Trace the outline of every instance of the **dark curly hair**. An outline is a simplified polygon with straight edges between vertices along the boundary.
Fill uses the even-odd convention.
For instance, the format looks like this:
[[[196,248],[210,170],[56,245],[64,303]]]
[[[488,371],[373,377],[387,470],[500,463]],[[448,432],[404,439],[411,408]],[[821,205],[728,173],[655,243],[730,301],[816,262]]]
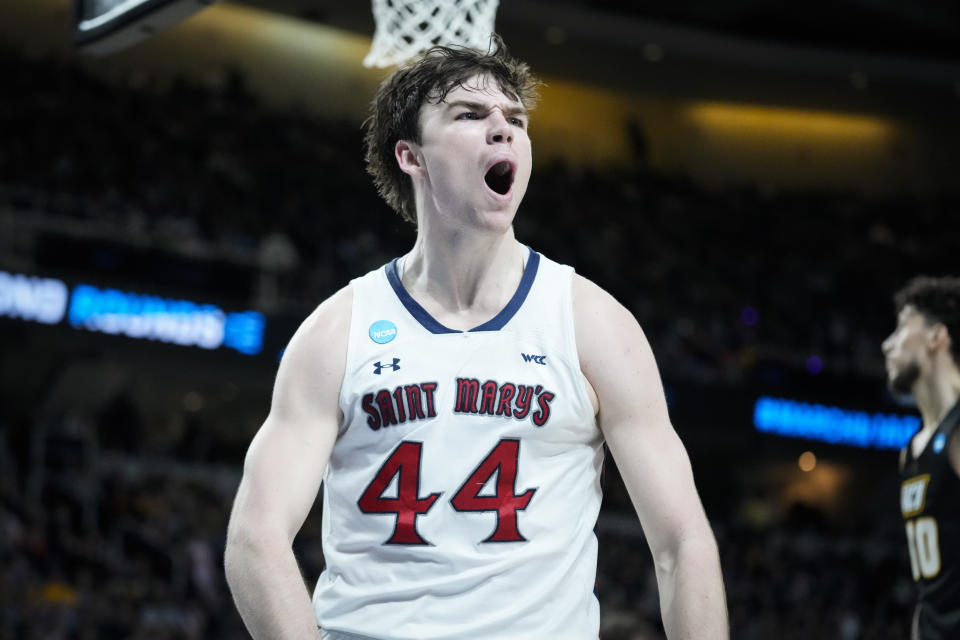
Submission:
[[[914,278],[895,294],[894,300],[898,313],[905,305],[910,305],[923,315],[929,324],[942,322],[951,338],[951,354],[956,364],[960,367],[960,277],[939,277],[919,276]]]
[[[540,81],[533,76],[527,64],[510,57],[502,39],[494,34],[487,52],[461,46],[434,46],[411,63],[398,69],[381,83],[370,106],[368,116],[364,123],[364,142],[366,166],[380,195],[404,219],[416,225],[416,213],[411,179],[400,170],[394,154],[395,146],[398,140],[421,141],[420,110],[427,103],[439,104],[451,91],[478,74],[493,82],[510,98],[519,101],[529,112],[535,105]]]

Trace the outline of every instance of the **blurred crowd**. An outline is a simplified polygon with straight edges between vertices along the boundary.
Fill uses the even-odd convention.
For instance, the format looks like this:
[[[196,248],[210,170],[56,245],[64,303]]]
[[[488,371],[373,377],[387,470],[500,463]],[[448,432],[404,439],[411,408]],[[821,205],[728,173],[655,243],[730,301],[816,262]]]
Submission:
[[[226,588],[222,560],[228,511],[240,476],[235,437],[215,439],[203,454],[192,448],[189,430],[160,449],[146,450],[135,441],[110,436],[134,428],[140,418],[122,397],[96,416],[65,415],[46,425],[0,423],[0,638],[59,640],[114,638],[151,640],[239,638],[246,635]],[[816,511],[799,508],[783,513],[772,511],[759,519],[745,507],[713,523],[718,537],[734,639],[747,640],[834,638],[841,640],[903,640],[913,595],[906,555],[897,521],[868,523],[855,533],[834,529]],[[612,487],[597,527],[600,546],[598,581],[604,638],[616,640],[663,640],[653,563],[635,517],[623,509],[622,487]],[[311,589],[322,568],[319,502],[295,541],[295,552]]]
[[[0,201],[8,253],[15,253],[14,239],[41,228],[47,235],[59,229],[204,260],[250,265],[251,288],[259,308],[303,314],[349,279],[407,250],[414,233],[380,201],[364,171],[358,124],[315,121],[303,113],[275,113],[262,108],[233,75],[215,92],[178,80],[158,93],[134,77],[129,88],[110,85],[68,67],[7,56],[0,56],[8,90],[0,106],[0,125],[10,134],[0,150]],[[873,376],[880,370],[879,342],[892,325],[891,293],[914,274],[956,272],[953,257],[960,248],[960,199],[903,197],[870,200],[853,193],[776,193],[749,186],[710,191],[681,177],[660,174],[640,167],[616,170],[575,169],[558,164],[537,167],[516,224],[518,237],[538,250],[572,264],[620,298],[642,322],[667,373],[714,384],[747,381],[762,361],[803,371],[815,355],[816,371]]]
[[[405,251],[414,235],[378,198],[363,168],[358,125],[317,121],[300,112],[275,113],[260,106],[235,75],[215,91],[179,81],[162,87],[132,76],[126,86],[105,83],[62,63],[26,59],[0,51],[5,90],[0,102],[0,268],[45,268],[32,240],[40,233],[102,241],[250,267],[252,303],[263,310],[302,315],[349,279]],[[635,313],[650,338],[666,378],[718,385],[748,385],[772,369],[876,378],[882,374],[878,343],[894,323],[890,293],[914,274],[955,272],[960,229],[960,201],[949,197],[868,199],[852,193],[778,193],[745,186],[714,191],[680,177],[657,174],[638,159],[637,167],[602,171],[555,165],[537,166],[516,226],[520,240],[567,263],[610,290]],[[0,424],[0,638],[236,638],[245,635],[224,585],[221,559],[225,526],[247,439],[196,425],[178,432],[160,446],[144,445],[139,407],[117,398],[96,414],[44,413],[4,396]],[[897,527],[866,528],[855,538],[824,523],[782,513],[759,522],[735,515],[716,523],[735,638],[903,638],[912,591]],[[621,522],[623,510],[606,506],[601,523],[600,589],[606,638],[660,639],[653,567],[640,531]],[[297,540],[297,552],[309,584],[320,572],[319,519],[314,513]]]
[[[221,559],[227,510],[238,479],[236,470],[101,447],[94,424],[78,416],[65,416],[60,422],[28,431],[4,423],[1,453],[17,462],[3,465],[0,482],[0,638],[72,639],[129,638],[236,638],[244,635],[225,588]],[[109,424],[109,416],[99,416],[101,425]],[[26,442],[17,438],[29,432]]]

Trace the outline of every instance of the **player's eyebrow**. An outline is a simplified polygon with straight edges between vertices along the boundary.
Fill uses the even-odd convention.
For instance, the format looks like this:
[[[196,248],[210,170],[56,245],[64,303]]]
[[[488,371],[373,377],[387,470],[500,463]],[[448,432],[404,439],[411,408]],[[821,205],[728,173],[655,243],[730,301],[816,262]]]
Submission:
[[[492,107],[482,103],[466,100],[457,100],[452,102],[447,103],[447,109],[450,110],[461,107],[482,112],[490,111]],[[519,115],[527,116],[528,112],[521,104],[512,104],[501,108],[502,113],[506,116]]]

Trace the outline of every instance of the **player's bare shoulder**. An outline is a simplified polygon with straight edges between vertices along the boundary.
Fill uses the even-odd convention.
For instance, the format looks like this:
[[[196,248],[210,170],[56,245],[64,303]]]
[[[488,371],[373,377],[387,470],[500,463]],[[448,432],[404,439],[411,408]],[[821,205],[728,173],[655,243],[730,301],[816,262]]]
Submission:
[[[301,324],[295,335],[293,340],[301,340],[307,344],[315,346],[331,347],[341,342],[345,347],[349,331],[352,310],[353,290],[351,285],[347,285],[319,304]]]
[[[284,358],[291,356],[299,360],[301,356],[305,356],[304,352],[314,355],[322,351],[327,355],[336,355],[332,352],[345,351],[348,337],[351,317],[353,294],[352,287],[347,285],[322,302],[301,324],[292,338],[284,354]]]
[[[604,428],[605,433],[617,414],[628,415],[640,403],[648,407],[661,407],[663,403],[658,371],[649,342],[633,314],[609,293],[588,279],[575,275],[572,284],[575,330],[578,356],[582,373],[597,400],[595,408],[606,415]],[[638,388],[645,389],[644,393],[636,393]]]
[[[611,350],[618,350],[626,354],[639,345],[648,350],[648,346],[642,330],[632,313],[612,295],[595,283],[575,273],[572,284],[572,293],[578,350],[583,364],[584,359],[591,359],[595,356],[604,357],[611,355]]]
[[[334,403],[339,393],[345,367],[352,311],[353,291],[349,284],[320,304],[301,324],[289,342],[281,360],[274,391],[273,411],[287,404],[284,400],[293,400],[294,406],[308,406],[327,400],[326,404]]]

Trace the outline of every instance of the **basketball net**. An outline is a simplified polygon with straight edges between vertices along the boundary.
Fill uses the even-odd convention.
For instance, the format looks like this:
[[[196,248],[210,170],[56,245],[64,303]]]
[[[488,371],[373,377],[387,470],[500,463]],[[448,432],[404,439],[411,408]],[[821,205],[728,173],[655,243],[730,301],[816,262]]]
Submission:
[[[415,56],[434,45],[458,44],[486,51],[489,45],[489,39],[494,30],[494,21],[499,0],[371,0],[376,27],[370,51],[362,63],[367,67],[386,67],[399,64]]]

